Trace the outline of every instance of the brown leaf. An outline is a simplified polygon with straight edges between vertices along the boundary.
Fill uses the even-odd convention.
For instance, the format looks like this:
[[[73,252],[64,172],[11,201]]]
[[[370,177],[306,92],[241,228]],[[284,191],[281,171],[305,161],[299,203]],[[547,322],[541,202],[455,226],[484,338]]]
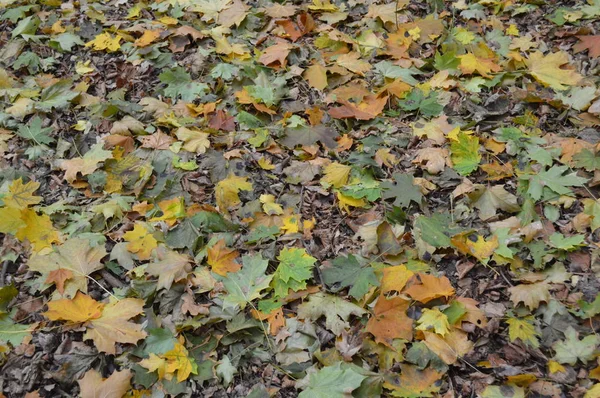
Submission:
[[[581,41],[577,43],[573,46],[574,53],[578,53],[587,50],[589,51],[589,56],[593,58],[600,57],[600,35],[589,35],[585,36],[575,36]]]
[[[73,274],[71,270],[60,268],[61,269],[54,270],[49,273],[47,278],[45,282],[48,283],[54,283],[57,289],[61,295],[64,294],[64,287],[65,281],[72,278]]]
[[[175,142],[175,139],[166,134],[159,131],[153,134],[141,137],[140,140],[142,143],[142,147],[145,148],[161,150],[167,150],[172,143]]]
[[[235,250],[226,248],[225,240],[221,239],[213,246],[207,249],[207,263],[212,267],[212,271],[224,277],[229,272],[237,272],[242,266],[234,261],[240,254]]]
[[[413,333],[413,321],[405,314],[411,302],[399,297],[388,299],[384,296],[380,296],[374,309],[374,313],[367,323],[366,331],[372,334],[377,342],[381,343],[393,348],[393,340],[399,338],[411,340]]]
[[[549,290],[549,285],[545,282],[539,282],[541,283],[527,284],[523,284],[509,288],[510,295],[510,299],[516,307],[521,302],[531,310],[538,308],[541,302],[548,302],[552,299]]]
[[[100,373],[94,369],[90,369],[78,383],[80,387],[80,398],[121,398],[131,388],[130,381],[132,374],[130,370],[116,371],[111,376],[106,379],[103,379]]]
[[[292,49],[294,48],[292,45],[284,41],[279,41],[278,43],[268,48],[260,55],[259,62],[266,66],[275,67],[273,68],[285,67],[287,63],[287,57]]]

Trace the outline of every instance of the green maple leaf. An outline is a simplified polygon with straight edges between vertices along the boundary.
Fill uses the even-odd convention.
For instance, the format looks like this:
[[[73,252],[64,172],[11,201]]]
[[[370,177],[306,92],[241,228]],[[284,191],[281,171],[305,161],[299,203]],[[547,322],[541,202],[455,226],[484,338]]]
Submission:
[[[79,95],[80,93],[70,90],[72,82],[67,79],[59,81],[51,86],[48,87],[43,90],[40,97],[40,101],[36,103],[36,109],[47,112],[54,108],[60,109],[68,106],[73,99]]]
[[[417,111],[425,116],[436,116],[440,114],[443,109],[443,106],[437,102],[438,94],[432,91],[426,96],[420,89],[414,89],[409,93],[407,97],[398,102],[401,109],[409,111],[417,110]]]
[[[312,277],[312,270],[314,265],[317,260],[308,254],[305,249],[293,248],[283,248],[278,257],[280,263],[274,275],[272,281],[276,297],[283,297],[287,296],[289,289],[296,291],[306,288],[306,281]]]
[[[596,356],[595,350],[600,342],[600,338],[596,335],[591,335],[587,336],[581,340],[579,340],[577,332],[570,325],[565,332],[565,340],[557,342],[553,346],[556,353],[555,356],[555,360],[560,363],[566,363],[574,366],[578,360],[585,364]]]
[[[479,153],[479,139],[475,136],[460,132],[457,137],[457,140],[453,140],[451,144],[451,158],[454,165],[453,167],[461,176],[467,176],[477,169],[481,160],[481,156]]]
[[[383,198],[386,199],[394,198],[394,205],[405,208],[408,207],[411,201],[416,202],[421,208],[423,197],[418,186],[414,185],[414,178],[411,174],[396,173],[392,176],[395,182],[384,182],[380,185],[383,190]]]
[[[308,387],[299,394],[299,398],[346,398],[350,396],[352,391],[358,388],[366,377],[348,367],[343,370],[339,361],[335,365],[325,367],[310,375]]]
[[[82,45],[80,46],[86,45],[79,36],[69,32],[64,32],[52,38],[49,43],[52,47],[63,50],[64,51],[71,52],[72,48],[76,45]]]
[[[591,172],[595,170],[600,170],[600,157],[588,149],[583,149],[582,151],[574,155],[573,157],[576,167],[583,168],[587,171]]]
[[[13,346],[17,346],[23,342],[24,338],[31,335],[31,325],[21,325],[16,323],[6,314],[0,314],[0,341],[12,344]]]
[[[29,121],[28,125],[21,125],[16,132],[16,134],[23,138],[34,142],[38,145],[43,144],[50,144],[55,140],[47,135],[53,131],[52,127],[42,127],[42,118],[36,116]]]
[[[498,386],[489,385],[481,394],[481,398],[525,398],[525,392],[522,388],[515,386],[511,385],[511,386],[506,385]]]
[[[575,172],[565,174],[569,166],[554,166],[549,169],[534,175],[529,175],[522,178],[529,180],[529,185],[526,193],[534,200],[538,200],[542,198],[544,187],[559,195],[567,195],[573,192],[567,187],[576,186],[582,186],[587,180],[586,178],[578,177]]]
[[[584,245],[585,241],[585,235],[577,235],[566,237],[562,233],[554,232],[549,238],[550,244],[554,247],[560,250],[571,251],[575,250],[579,247]]]
[[[419,216],[416,218],[414,223],[416,235],[429,244],[437,248],[443,248],[451,246],[451,241],[450,237],[460,232],[462,229],[451,225],[451,220],[449,214],[435,214],[430,217],[423,216]]]
[[[334,334],[339,336],[349,325],[348,321],[351,315],[361,316],[367,311],[358,306],[337,296],[321,293],[317,293],[310,296],[308,300],[298,306],[298,318],[303,319],[308,319],[315,321],[325,315],[325,325],[327,329],[331,330]]]
[[[260,254],[255,254],[242,257],[242,262],[243,266],[241,270],[235,273],[228,273],[226,277],[219,277],[227,291],[227,295],[224,296],[224,303],[234,306],[239,306],[242,310],[250,302],[262,296],[261,292],[268,287],[274,275],[264,275],[268,265],[268,260],[263,259]]]
[[[331,291],[336,292],[350,286],[349,294],[356,299],[362,298],[368,291],[370,286],[379,286],[379,282],[372,267],[370,267],[366,260],[362,257],[349,254],[347,257],[341,256],[333,260],[332,267],[322,270],[323,280],[329,287]]]
[[[172,69],[166,70],[159,75],[159,80],[166,85],[164,92],[165,96],[174,99],[181,98],[183,101],[190,102],[197,98],[201,94],[209,88],[206,84],[194,82],[184,68],[180,67],[177,67]]]
[[[335,139],[338,135],[337,131],[332,127],[323,124],[316,126],[302,126],[295,128],[287,128],[285,131],[286,136],[280,142],[289,148],[293,148],[297,145],[313,145],[319,142],[329,148],[333,148],[337,147],[337,143]]]

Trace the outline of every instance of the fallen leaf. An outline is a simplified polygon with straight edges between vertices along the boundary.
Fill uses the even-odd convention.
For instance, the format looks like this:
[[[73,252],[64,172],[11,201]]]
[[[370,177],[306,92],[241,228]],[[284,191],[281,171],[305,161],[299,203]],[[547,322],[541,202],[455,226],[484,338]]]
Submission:
[[[454,295],[455,291],[450,282],[445,276],[439,278],[432,275],[421,273],[417,273],[418,279],[414,276],[413,282],[404,292],[409,295],[415,300],[426,303],[437,298],[445,297],[448,298],[453,295]]]
[[[168,249],[160,244],[156,250],[156,255],[157,259],[149,264],[146,269],[146,272],[154,276],[158,276],[158,280],[157,289],[170,289],[173,283],[187,278],[192,269],[190,262],[190,258],[186,255]]]
[[[406,312],[411,302],[399,297],[395,297],[387,300],[385,296],[380,296],[373,310],[373,314],[369,320],[366,327],[366,331],[370,333],[375,337],[375,341],[387,346],[393,349],[393,339],[399,339],[412,340],[413,332],[413,320],[407,316]]]
[[[119,398],[126,394],[131,388],[130,380],[132,376],[132,372],[128,369],[113,372],[108,378],[104,379],[100,373],[93,369],[89,369],[82,379],[78,380],[81,398],[98,398],[103,397],[108,398],[110,397]]]
[[[221,239],[211,247],[207,249],[207,262],[211,267],[213,272],[224,277],[229,273],[234,273],[240,270],[241,266],[235,260],[239,254],[236,250],[230,249],[226,247],[225,239]]]

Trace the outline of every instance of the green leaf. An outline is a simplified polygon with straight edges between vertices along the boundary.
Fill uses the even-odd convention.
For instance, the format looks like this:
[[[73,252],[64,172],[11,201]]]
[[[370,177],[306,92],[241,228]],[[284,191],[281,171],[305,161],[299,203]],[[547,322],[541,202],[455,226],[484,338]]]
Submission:
[[[335,335],[339,336],[349,325],[347,321],[351,315],[361,316],[367,311],[358,306],[337,296],[321,293],[317,293],[310,296],[308,300],[298,306],[298,318],[303,319],[308,319],[315,321],[322,316],[326,317],[325,324],[326,328],[332,331]]]
[[[422,239],[429,244],[437,248],[443,248],[451,246],[451,241],[450,237],[460,232],[462,228],[451,226],[451,220],[449,215],[445,214],[435,214],[430,217],[422,216],[418,216],[414,222],[415,228],[417,228],[421,239]]]
[[[55,140],[47,135],[53,131],[53,127],[42,127],[42,118],[36,116],[29,121],[28,125],[21,125],[16,132],[16,134],[23,138],[34,142],[39,145],[40,144],[49,144]]]
[[[286,135],[280,142],[291,149],[298,145],[313,145],[319,142],[329,148],[333,148],[337,147],[337,143],[335,139],[338,135],[337,131],[332,127],[323,124],[316,126],[303,126],[295,128],[286,128],[285,133]]]
[[[581,186],[588,180],[585,178],[577,176],[575,172],[564,174],[568,170],[568,166],[564,166],[554,166],[549,169],[534,175],[525,176],[524,179],[529,179],[529,184],[527,192],[530,197],[536,201],[542,198],[544,187],[559,195],[567,195],[572,193],[571,189],[566,187]]]
[[[539,343],[538,339],[539,333],[536,331],[534,323],[534,318],[531,316],[523,318],[517,318],[509,317],[506,321],[509,326],[509,337],[512,343],[518,338],[526,344],[535,348],[539,348]]]
[[[560,363],[566,363],[574,366],[578,360],[585,364],[596,356],[595,350],[600,342],[600,337],[594,334],[586,336],[580,341],[578,337],[578,333],[570,325],[565,332],[565,340],[557,342],[553,346],[555,353],[555,360]]]
[[[72,100],[80,94],[70,90],[72,82],[67,79],[63,79],[42,91],[40,101],[36,103],[36,109],[47,112],[54,108],[60,109],[66,107],[70,102]]]
[[[322,270],[323,280],[332,292],[336,292],[350,286],[349,294],[356,299],[362,298],[368,291],[370,286],[379,286],[379,282],[375,274],[373,269],[369,264],[367,260],[359,256],[349,254],[347,257],[343,256],[338,257],[332,261],[332,267]]]
[[[419,188],[419,187],[414,184],[414,178],[412,174],[396,173],[393,176],[394,182],[390,182],[386,181],[381,184],[381,188],[383,189],[383,198],[387,199],[394,198],[394,205],[404,208],[408,207],[411,201],[417,203],[421,208],[423,197]]]
[[[50,45],[56,48],[60,49],[64,51],[71,52],[72,48],[76,45],[82,45],[80,46],[86,45],[79,36],[69,32],[64,32],[54,37],[49,41]]]
[[[453,140],[451,144],[451,158],[454,165],[453,167],[461,176],[467,176],[477,169],[481,160],[481,156],[479,153],[479,138],[461,131],[457,136],[457,140]]]
[[[31,325],[23,325],[17,324],[6,314],[0,314],[0,341],[4,342],[9,343],[14,346],[16,346],[22,343],[24,338],[31,335]]]
[[[414,78],[413,75],[418,75],[423,73],[419,71],[414,69],[409,69],[398,66],[389,61],[381,61],[375,65],[375,70],[383,76],[390,79],[400,79],[405,82],[414,86],[420,82]]]
[[[278,257],[280,263],[273,277],[273,285],[276,297],[283,297],[287,296],[289,289],[296,291],[306,288],[306,281],[312,277],[312,270],[317,260],[313,257],[306,253],[306,249],[292,248],[283,248]]]
[[[366,377],[356,372],[351,368],[341,369],[341,363],[337,362],[335,365],[325,367],[314,373],[309,376],[309,380],[308,387],[298,395],[299,398],[348,398],[353,390],[358,388]]]
[[[519,387],[515,386],[501,385],[503,386],[494,386],[490,385],[480,394],[481,398],[525,398],[525,393],[523,389]]]
[[[159,75],[159,80],[164,84],[166,84],[164,91],[165,96],[174,99],[180,98],[186,102],[191,102],[208,89],[207,85],[203,83],[194,82],[183,67],[177,67],[172,69],[166,70]]]
[[[600,157],[588,149],[583,149],[582,151],[574,155],[573,157],[576,167],[583,168],[587,171],[592,172],[596,170],[600,170]]]
[[[233,306],[239,306],[242,310],[250,302],[261,297],[261,291],[268,288],[274,275],[264,275],[268,265],[268,260],[263,259],[260,254],[255,254],[242,257],[243,268],[239,271],[234,273],[228,273],[226,277],[219,277],[228,293],[224,297],[224,303]]]
[[[560,233],[556,232],[549,237],[550,243],[552,246],[560,250],[573,251],[579,247],[584,245],[585,239],[585,235],[575,235],[567,237]]]
[[[437,92],[431,91],[426,97],[422,90],[418,89],[414,89],[409,93],[407,97],[398,102],[400,107],[404,110],[411,111],[416,110],[425,116],[436,116],[440,114],[443,109],[443,106],[437,102],[438,94]]]

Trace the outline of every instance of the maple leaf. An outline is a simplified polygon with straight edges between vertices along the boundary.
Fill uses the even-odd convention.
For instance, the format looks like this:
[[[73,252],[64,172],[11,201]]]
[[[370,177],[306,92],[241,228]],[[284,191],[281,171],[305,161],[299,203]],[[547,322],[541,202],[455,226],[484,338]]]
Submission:
[[[132,253],[136,253],[140,260],[149,260],[153,249],[156,249],[158,245],[157,241],[144,225],[140,223],[136,223],[133,230],[126,232],[123,236],[124,240],[128,242],[127,249]]]
[[[28,240],[32,245],[34,250],[38,252],[46,248],[50,248],[52,243],[59,241],[59,237],[58,232],[54,229],[51,221],[48,215],[45,214],[39,215],[32,209],[27,208],[21,210],[20,218],[23,224],[16,232],[15,235],[20,241]]]
[[[360,59],[360,54],[357,52],[349,52],[351,53],[344,54],[337,57],[336,63],[352,72],[357,74],[364,77],[364,73],[369,71],[373,68],[370,63]]]
[[[539,334],[536,330],[533,322],[534,318],[530,316],[523,318],[515,318],[511,317],[508,319],[506,321],[509,326],[509,339],[513,342],[518,338],[526,344],[535,348],[539,348],[539,343],[538,338]]]
[[[437,308],[430,309],[424,308],[421,317],[417,320],[418,325],[416,328],[417,330],[428,331],[432,329],[437,334],[441,336],[445,336],[449,331],[450,325],[448,321],[448,317]]]
[[[266,66],[276,67],[280,67],[284,68],[287,63],[287,57],[294,46],[285,41],[279,41],[274,45],[269,47],[263,52],[259,58],[259,62]]]
[[[326,187],[331,186],[335,188],[339,188],[343,187],[347,182],[353,167],[334,162],[325,167],[324,171],[324,175],[321,181]]]
[[[366,327],[366,331],[370,333],[375,337],[375,341],[387,346],[393,349],[393,339],[399,339],[412,340],[413,332],[413,320],[407,316],[406,312],[411,302],[400,297],[396,297],[389,299],[382,295],[378,299],[378,300],[373,310],[373,314],[369,320]]]
[[[308,82],[310,86],[318,90],[322,90],[327,87],[328,83],[327,74],[327,68],[318,63],[314,63],[304,71],[303,76]]]
[[[73,297],[79,291],[87,293],[87,276],[94,272],[103,268],[104,266],[101,261],[107,254],[104,246],[98,246],[92,247],[89,239],[77,238],[73,238],[68,240],[62,245],[55,248],[54,252],[44,255],[34,255],[29,259],[28,266],[30,270],[42,273],[42,280],[47,280],[51,272],[58,270],[66,270],[71,271],[72,275],[65,283],[64,288],[64,296]]]
[[[545,282],[538,282],[540,283],[528,284],[522,284],[509,288],[510,295],[510,299],[516,307],[521,302],[531,310],[537,309],[542,301],[547,302],[551,301],[551,296],[549,292],[549,285]]]
[[[187,278],[192,269],[189,256],[177,252],[169,249],[163,245],[159,245],[156,251],[157,260],[150,263],[146,268],[146,272],[154,276],[158,276],[158,280],[157,289],[170,289],[170,288],[174,281],[178,281]]]
[[[291,248],[283,248],[277,258],[280,262],[276,271],[273,277],[272,284],[274,288],[276,297],[284,297],[288,295],[289,288],[296,291],[306,288],[306,281],[312,277],[312,272],[316,259],[308,254],[305,249]]]
[[[262,194],[259,199],[263,206],[262,205],[264,212],[268,215],[281,215],[285,213],[281,205],[275,203],[275,196],[270,194]]]
[[[479,138],[461,131],[458,134],[456,139],[451,141],[451,160],[454,165],[453,167],[460,175],[467,176],[477,169],[481,160],[481,156],[479,153]]]
[[[65,282],[73,277],[73,271],[66,269],[59,269],[48,272],[48,278],[44,282],[49,284],[54,283],[56,286],[58,292],[62,295],[64,295],[64,288]]]
[[[20,209],[40,203],[42,198],[38,196],[34,196],[33,193],[40,187],[40,182],[30,181],[23,185],[22,177],[13,181],[9,187],[9,192],[2,198],[5,206]]]
[[[344,330],[350,326],[348,322],[351,315],[360,316],[367,312],[360,307],[341,298],[336,296],[323,293],[317,293],[309,296],[307,301],[298,306],[298,318],[303,319],[308,319],[315,321],[322,316],[325,316],[325,322],[326,328],[330,330],[338,337]]]
[[[114,52],[120,49],[120,42],[122,38],[120,35],[116,35],[113,37],[109,32],[104,32],[99,34],[92,40],[85,44],[85,47],[91,47],[95,50],[99,51],[106,50],[109,52]]]
[[[280,142],[284,145],[290,148],[293,148],[298,145],[313,145],[320,142],[328,148],[337,148],[337,141],[334,140],[338,135],[337,131],[332,127],[323,124],[315,126],[302,126],[295,128],[286,128],[286,135]]]
[[[368,291],[370,286],[378,286],[379,282],[373,269],[364,258],[350,254],[347,257],[340,256],[332,261],[332,267],[322,269],[323,282],[328,285],[331,292],[336,292],[348,287],[350,287],[349,294],[356,299],[362,298]]]
[[[264,275],[268,265],[268,261],[263,259],[260,254],[255,254],[242,257],[242,269],[238,272],[228,273],[224,278],[220,278],[228,294],[224,298],[224,303],[235,306],[239,306],[242,310],[250,302],[262,296],[261,291],[268,288],[274,275]]]
[[[342,368],[342,363],[338,362],[333,365],[324,367],[316,372],[310,374],[307,387],[297,396],[300,398],[344,398],[349,396],[353,390],[358,388],[366,377],[356,371],[351,367],[345,366]]]
[[[482,76],[487,78],[491,77],[490,72],[498,72],[502,70],[500,66],[494,63],[493,59],[480,58],[471,53],[467,53],[467,54],[459,56],[460,62],[459,69],[465,74],[471,74],[474,72],[478,72]]]
[[[22,228],[26,227],[25,223],[21,217],[22,213],[20,209],[12,207],[0,207],[0,233],[9,234],[15,234]]]
[[[562,65],[569,63],[569,58],[567,53],[560,51],[555,53],[551,53],[544,56],[539,50],[530,54],[529,58],[525,62],[529,69],[529,73],[537,80],[546,86],[548,86],[555,90],[564,90],[571,86],[576,85],[583,77],[575,71],[566,69],[560,69]]]
[[[343,106],[330,109],[328,112],[334,118],[339,119],[354,118],[358,120],[372,120],[381,114],[388,100],[388,96],[376,97],[378,96],[367,96],[358,104],[354,104],[348,101],[341,99],[337,101]]]
[[[252,183],[247,181],[247,177],[239,177],[233,174],[228,177],[218,182],[215,188],[215,197],[217,205],[221,211],[227,212],[231,208],[241,203],[238,194],[241,190],[246,191],[252,191]]]
[[[454,364],[458,359],[469,353],[473,349],[474,345],[468,338],[467,333],[458,329],[453,329],[443,336],[438,335],[438,334],[425,331],[423,333],[425,337],[424,342],[426,346],[443,360],[448,365]]]
[[[184,382],[192,374],[198,374],[198,367],[193,357],[190,357],[188,350],[180,342],[176,342],[173,349],[164,353],[159,356],[151,352],[149,358],[141,360],[138,364],[152,372],[157,371],[159,379],[164,379],[171,380],[175,374],[178,382]]]
[[[481,394],[481,398],[502,398],[506,397],[515,398],[525,398],[525,392],[523,388],[517,386],[511,385],[506,385],[498,386],[488,385],[485,389]]]
[[[103,303],[98,302],[89,296],[82,293],[78,292],[73,299],[63,299],[51,301],[48,304],[48,311],[42,314],[52,321],[61,320],[77,323],[81,323],[100,318],[102,315],[102,311],[105,306]]]
[[[148,220],[152,222],[159,221],[165,221],[167,225],[172,226],[176,223],[177,220],[186,216],[184,198],[182,197],[175,197],[168,200],[159,201],[158,206],[164,215],[158,217],[154,217]]]
[[[157,39],[159,38],[161,34],[160,30],[145,30],[141,37],[136,40],[133,44],[137,47],[145,47],[149,45]]]
[[[418,279],[421,283],[417,283],[417,279],[413,277],[413,282],[415,282],[403,291],[414,299],[423,303],[426,303],[437,298],[445,297],[447,298],[454,295],[455,291],[450,282],[445,276],[439,278],[432,275],[422,273],[418,273]]]
[[[401,292],[404,288],[406,284],[411,278],[415,274],[411,271],[404,265],[397,265],[399,266],[387,267],[383,269],[383,276],[381,282],[381,294],[385,294],[392,291]]]
[[[504,189],[503,185],[498,185],[487,188],[479,189],[468,196],[473,203],[473,206],[479,210],[479,217],[484,221],[488,220],[496,216],[496,211],[499,209],[508,212],[516,212],[520,210],[517,200],[517,197]]]
[[[104,379],[100,373],[94,369],[90,369],[85,374],[78,382],[80,389],[80,398],[121,397],[124,395],[130,390],[131,386],[130,382],[132,375],[131,371],[128,369],[113,372],[108,378]]]
[[[224,239],[221,239],[211,247],[207,249],[207,263],[212,267],[212,271],[221,276],[225,276],[229,273],[236,273],[241,267],[235,260],[239,254],[236,250],[227,248]]]
[[[497,236],[494,236],[486,241],[484,237],[478,235],[474,242],[471,238],[472,234],[466,232],[454,236],[451,240],[453,246],[457,248],[462,254],[470,254],[482,262],[485,263],[494,252],[499,245]]]
[[[556,353],[555,356],[555,360],[560,363],[566,363],[574,366],[578,360],[585,364],[595,357],[595,351],[600,343],[600,338],[596,335],[589,335],[580,340],[577,332],[572,326],[568,326],[564,333],[565,335],[565,340],[556,342],[553,346]]]
[[[65,174],[64,178],[70,183],[74,182],[79,172],[84,176],[91,174],[98,168],[98,163],[102,162],[113,157],[111,152],[103,149],[103,144],[97,143],[92,146],[88,152],[83,157],[70,159],[71,160],[63,160],[60,166],[61,169],[65,170]]]
[[[55,141],[48,135],[49,133],[53,132],[53,127],[42,127],[42,120],[39,116],[35,116],[29,121],[27,125],[20,125],[16,133],[20,137],[30,140],[34,142],[38,145],[43,144],[49,144]]]
[[[589,49],[589,56],[595,58],[600,57],[600,35],[585,35],[587,36],[578,35],[577,38],[581,41],[577,43],[573,46],[574,53],[578,53]]]
[[[176,135],[178,139],[184,142],[183,149],[187,151],[199,154],[204,154],[210,146],[210,141],[208,140],[209,134],[205,133],[195,130],[189,129],[185,127],[181,127],[176,131]]]
[[[421,206],[422,204],[423,196],[418,186],[414,184],[414,179],[413,175],[406,173],[393,173],[393,182],[384,181],[381,185],[383,191],[382,195],[384,199],[394,199],[394,205],[404,208],[408,207],[412,201]]]
[[[429,367],[421,370],[418,366],[404,364],[400,364],[400,369],[399,376],[393,375],[388,375],[385,379],[384,387],[393,391],[392,396],[413,398],[434,396],[433,394],[440,390],[438,383],[443,374]]]

